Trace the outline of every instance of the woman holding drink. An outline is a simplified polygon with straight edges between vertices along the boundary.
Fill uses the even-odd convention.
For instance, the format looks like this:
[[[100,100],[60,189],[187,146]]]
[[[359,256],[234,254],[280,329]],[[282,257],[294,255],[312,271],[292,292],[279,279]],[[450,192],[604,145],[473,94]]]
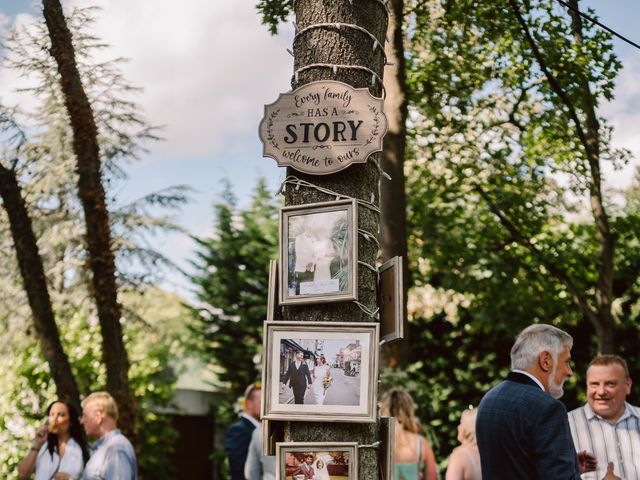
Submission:
[[[35,480],[75,480],[80,478],[85,465],[89,457],[88,449],[76,409],[68,403],[58,400],[49,405],[47,412],[48,417],[43,427],[38,430],[28,453],[18,466],[18,477],[22,480],[28,479],[35,471]]]

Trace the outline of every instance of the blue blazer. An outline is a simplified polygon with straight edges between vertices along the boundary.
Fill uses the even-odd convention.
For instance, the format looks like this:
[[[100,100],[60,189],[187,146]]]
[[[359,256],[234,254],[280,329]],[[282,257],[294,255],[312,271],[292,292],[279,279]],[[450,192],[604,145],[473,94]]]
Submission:
[[[246,418],[242,417],[239,420],[230,426],[224,438],[223,446],[229,459],[232,480],[245,480],[244,472],[244,468],[248,453],[248,448],[250,443],[253,430],[256,428],[253,423]]]
[[[545,392],[529,377],[519,373],[511,372],[506,379],[488,392],[483,398],[478,408],[476,427],[476,435],[481,459],[482,477],[491,480],[580,480],[578,460],[570,432],[566,408],[563,403],[555,399]]]

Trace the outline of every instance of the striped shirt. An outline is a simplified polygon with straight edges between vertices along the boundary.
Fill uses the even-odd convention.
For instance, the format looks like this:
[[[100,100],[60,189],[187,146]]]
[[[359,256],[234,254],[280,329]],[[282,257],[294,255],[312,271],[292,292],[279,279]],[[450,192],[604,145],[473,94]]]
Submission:
[[[614,462],[614,473],[624,480],[640,480],[640,408],[625,402],[625,411],[617,422],[611,423],[594,413],[589,404],[568,413],[570,427],[576,451],[586,451],[594,454],[597,459],[598,467],[596,471],[583,474],[581,479],[588,480],[598,480],[603,478],[606,473],[608,462]]]

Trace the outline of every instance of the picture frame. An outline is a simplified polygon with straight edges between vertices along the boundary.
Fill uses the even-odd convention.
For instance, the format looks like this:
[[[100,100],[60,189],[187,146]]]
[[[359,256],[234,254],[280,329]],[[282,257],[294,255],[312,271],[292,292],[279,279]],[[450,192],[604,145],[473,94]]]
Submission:
[[[349,480],[358,480],[358,444],[354,442],[289,442],[289,443],[276,443],[276,480],[303,480],[311,477],[300,470],[302,468],[308,468],[313,469],[313,474],[334,478],[339,478]],[[297,470],[302,472],[296,477]]]
[[[357,206],[356,198],[285,207],[280,210],[279,221],[280,234],[279,271],[279,301],[280,305],[318,303],[357,300],[357,267],[358,263]]]
[[[394,468],[395,442],[395,437],[396,419],[393,417],[380,417],[379,420],[381,442],[379,452],[379,459],[382,476],[382,480],[393,480]]]
[[[262,431],[262,456],[273,456],[276,452],[276,444],[279,442],[284,442],[284,421],[273,421],[265,419],[261,419]]]
[[[390,343],[392,341],[404,338],[404,297],[403,274],[403,264],[401,256],[394,256],[379,267],[378,305],[380,310],[380,344]]]
[[[377,377],[379,342],[379,323],[339,322],[264,321],[262,378],[263,392],[261,408],[262,418],[270,420],[305,421],[372,422],[377,421]]]
[[[270,260],[269,269],[269,281],[268,285],[267,308],[267,320],[273,320],[277,317],[278,305],[278,260]]]

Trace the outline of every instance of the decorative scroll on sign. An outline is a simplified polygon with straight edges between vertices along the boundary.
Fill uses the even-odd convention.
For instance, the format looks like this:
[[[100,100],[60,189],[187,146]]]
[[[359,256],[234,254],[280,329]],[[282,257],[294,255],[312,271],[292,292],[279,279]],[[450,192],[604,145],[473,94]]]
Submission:
[[[371,154],[382,150],[382,140],[387,130],[387,121],[383,111],[383,99],[372,96],[366,88],[356,89],[345,83],[334,81],[322,81],[307,84],[291,92],[281,94],[276,102],[265,106],[265,115],[260,124],[259,134],[264,146],[263,155],[275,159],[279,166],[290,166],[299,171],[310,174],[330,174],[341,170],[354,163],[364,163]]]

